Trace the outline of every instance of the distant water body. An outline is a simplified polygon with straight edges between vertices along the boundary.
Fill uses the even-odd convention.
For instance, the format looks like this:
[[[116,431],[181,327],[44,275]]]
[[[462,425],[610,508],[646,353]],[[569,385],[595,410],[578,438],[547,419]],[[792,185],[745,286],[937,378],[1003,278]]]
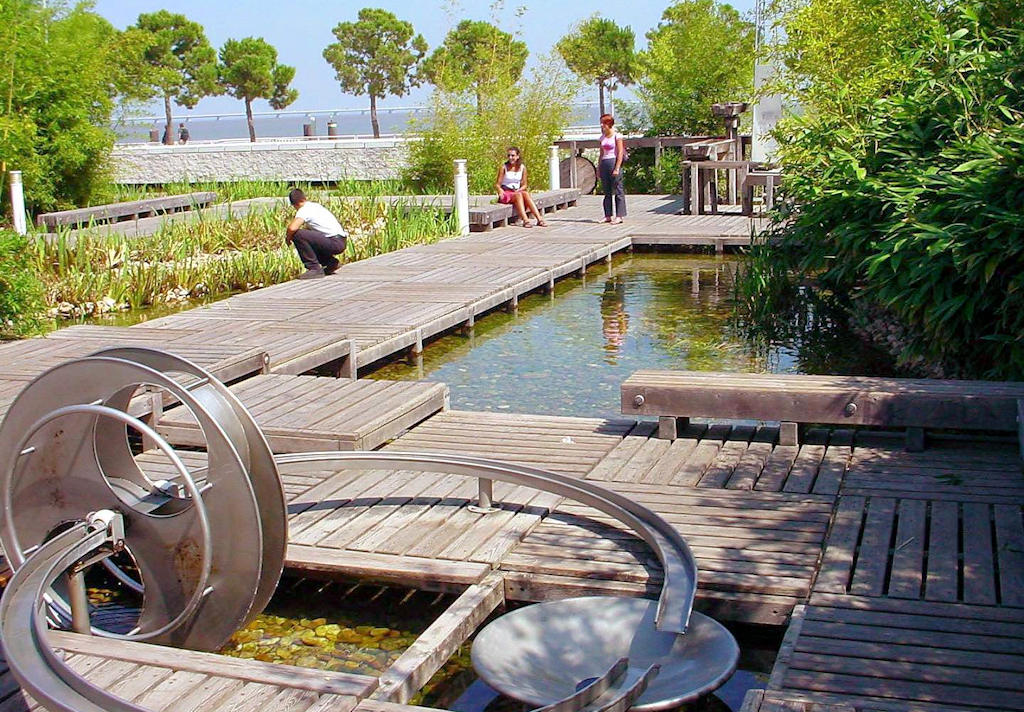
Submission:
[[[312,123],[314,135],[328,136],[328,122],[336,123],[338,134],[342,136],[368,136],[373,134],[369,110],[356,112],[350,111],[335,113],[319,111],[306,114],[258,115],[253,118],[257,138],[288,137],[300,137],[304,135],[304,125]],[[248,138],[246,118],[237,114],[205,117],[174,117],[173,134],[176,141],[179,123],[185,122],[192,141],[203,141]],[[423,121],[430,118],[426,111],[403,109],[377,109],[381,134],[402,134],[414,131],[414,121]],[[156,129],[162,136],[164,120],[132,119],[114,125],[119,143],[150,142],[150,129]],[[594,125],[596,133],[599,115],[598,107],[593,105],[581,105],[576,107],[571,125]]]

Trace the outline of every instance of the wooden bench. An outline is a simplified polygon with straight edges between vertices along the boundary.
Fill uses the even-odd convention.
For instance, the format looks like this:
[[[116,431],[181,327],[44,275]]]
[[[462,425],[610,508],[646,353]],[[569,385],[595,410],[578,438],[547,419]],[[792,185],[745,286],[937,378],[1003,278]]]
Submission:
[[[1024,383],[857,377],[673,371],[637,371],[621,385],[621,406],[623,414],[659,416],[659,437],[674,439],[679,425],[685,425],[691,417],[781,421],[780,444],[796,445],[799,425],[814,423],[835,425],[907,428],[907,449],[916,450],[924,447],[924,429],[933,428],[984,431],[1017,431],[1024,453]]]
[[[208,206],[216,200],[216,192],[195,192],[186,194],[123,202],[91,207],[41,214],[36,217],[37,225],[52,230],[62,227],[75,227],[92,224],[128,220],[136,220],[168,213],[192,210]]]
[[[506,226],[515,216],[515,210],[512,205],[496,203],[471,207],[469,213],[470,231],[488,231],[496,227]],[[579,189],[560,189],[551,191],[541,191],[532,194],[536,206],[542,213],[546,213],[576,205],[580,193]]]

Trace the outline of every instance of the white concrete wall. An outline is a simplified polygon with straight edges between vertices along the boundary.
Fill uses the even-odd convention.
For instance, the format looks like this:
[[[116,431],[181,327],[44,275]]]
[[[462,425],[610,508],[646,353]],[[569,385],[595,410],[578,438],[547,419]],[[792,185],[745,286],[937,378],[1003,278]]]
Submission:
[[[166,146],[158,144],[124,144],[116,146],[111,157],[116,182],[126,184],[160,184],[186,180],[193,181],[269,180],[294,181],[380,180],[399,178],[408,162],[408,139],[397,138],[375,139],[304,140],[300,139],[261,140],[256,143],[244,142],[199,142],[182,145]]]

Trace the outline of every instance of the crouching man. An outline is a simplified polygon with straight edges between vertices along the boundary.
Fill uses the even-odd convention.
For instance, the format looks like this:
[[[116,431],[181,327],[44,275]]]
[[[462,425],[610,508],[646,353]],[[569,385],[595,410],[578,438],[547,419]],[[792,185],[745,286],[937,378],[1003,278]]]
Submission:
[[[289,201],[296,210],[296,214],[287,227],[286,242],[293,244],[306,270],[298,279],[310,279],[319,278],[335,273],[342,263],[334,256],[345,252],[347,241],[347,233],[333,214],[321,204],[308,200],[301,189],[292,189],[289,194]]]

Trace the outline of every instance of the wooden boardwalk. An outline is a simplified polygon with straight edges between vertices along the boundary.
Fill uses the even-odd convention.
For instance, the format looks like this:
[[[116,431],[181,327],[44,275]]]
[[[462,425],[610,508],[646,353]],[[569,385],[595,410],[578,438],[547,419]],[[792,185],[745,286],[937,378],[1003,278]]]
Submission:
[[[630,217],[621,225],[603,224],[595,198],[549,217],[549,229],[506,228],[413,248],[348,265],[329,279],[286,283],[129,328],[79,327],[45,338],[0,345],[0,410],[34,376],[51,365],[116,344],[157,345],[183,354],[230,381],[253,376],[234,386],[280,450],[384,445],[389,449],[473,454],[535,465],[603,484],[657,511],[689,540],[700,567],[699,606],[724,620],[790,625],[769,689],[749,697],[748,711],[1024,710],[1024,483],[1014,442],[985,436],[936,437],[924,452],[906,452],[897,441],[841,428],[803,432],[797,444],[781,444],[779,427],[722,423],[686,426],[674,441],[658,439],[654,422],[445,411],[443,386],[353,382],[293,375],[324,366],[345,375],[396,352],[421,349],[425,340],[452,328],[467,327],[492,308],[514,308],[520,297],[634,245],[675,236],[717,245],[759,226],[736,216],[676,216],[671,196],[630,197]],[[328,467],[318,472],[281,472],[290,512],[287,567],[312,576],[361,578],[469,594],[471,616],[441,622],[390,678],[381,700],[367,700],[375,683],[348,680],[342,687],[323,687],[323,673],[227,671],[196,658],[151,658],[116,646],[85,650],[70,638],[57,638],[77,666],[134,699],[151,701],[156,709],[248,709],[280,699],[282,709],[400,712],[409,692],[453,646],[502,600],[537,600],[589,593],[648,596],[658,590],[661,573],[647,546],[614,522],[574,502],[524,488],[495,484],[496,513],[475,513],[476,482],[459,476],[380,470],[358,472]],[[7,677],[0,677],[0,712],[33,708]],[[187,442],[188,424],[168,410],[162,428]],[[153,452],[138,458],[152,475],[168,469]],[[193,468],[205,464],[202,452],[183,453]]]
[[[237,340],[255,331],[288,328],[333,333],[353,341],[352,368],[362,368],[385,357],[408,350],[419,352],[425,341],[454,328],[471,327],[476,318],[498,307],[514,308],[521,296],[537,289],[552,289],[555,281],[565,276],[583,273],[591,263],[608,260],[614,253],[631,247],[642,233],[650,238],[644,244],[672,242],[667,237],[693,238],[676,244],[716,245],[723,240],[750,238],[751,230],[760,226],[741,216],[676,216],[677,200],[669,196],[637,196],[631,199],[631,217],[620,226],[601,222],[600,200],[592,196],[581,199],[581,206],[548,214],[549,228],[510,227],[410,248],[345,265],[330,279],[284,283],[148,322],[146,328],[196,331],[211,342],[220,342],[230,333]]]

